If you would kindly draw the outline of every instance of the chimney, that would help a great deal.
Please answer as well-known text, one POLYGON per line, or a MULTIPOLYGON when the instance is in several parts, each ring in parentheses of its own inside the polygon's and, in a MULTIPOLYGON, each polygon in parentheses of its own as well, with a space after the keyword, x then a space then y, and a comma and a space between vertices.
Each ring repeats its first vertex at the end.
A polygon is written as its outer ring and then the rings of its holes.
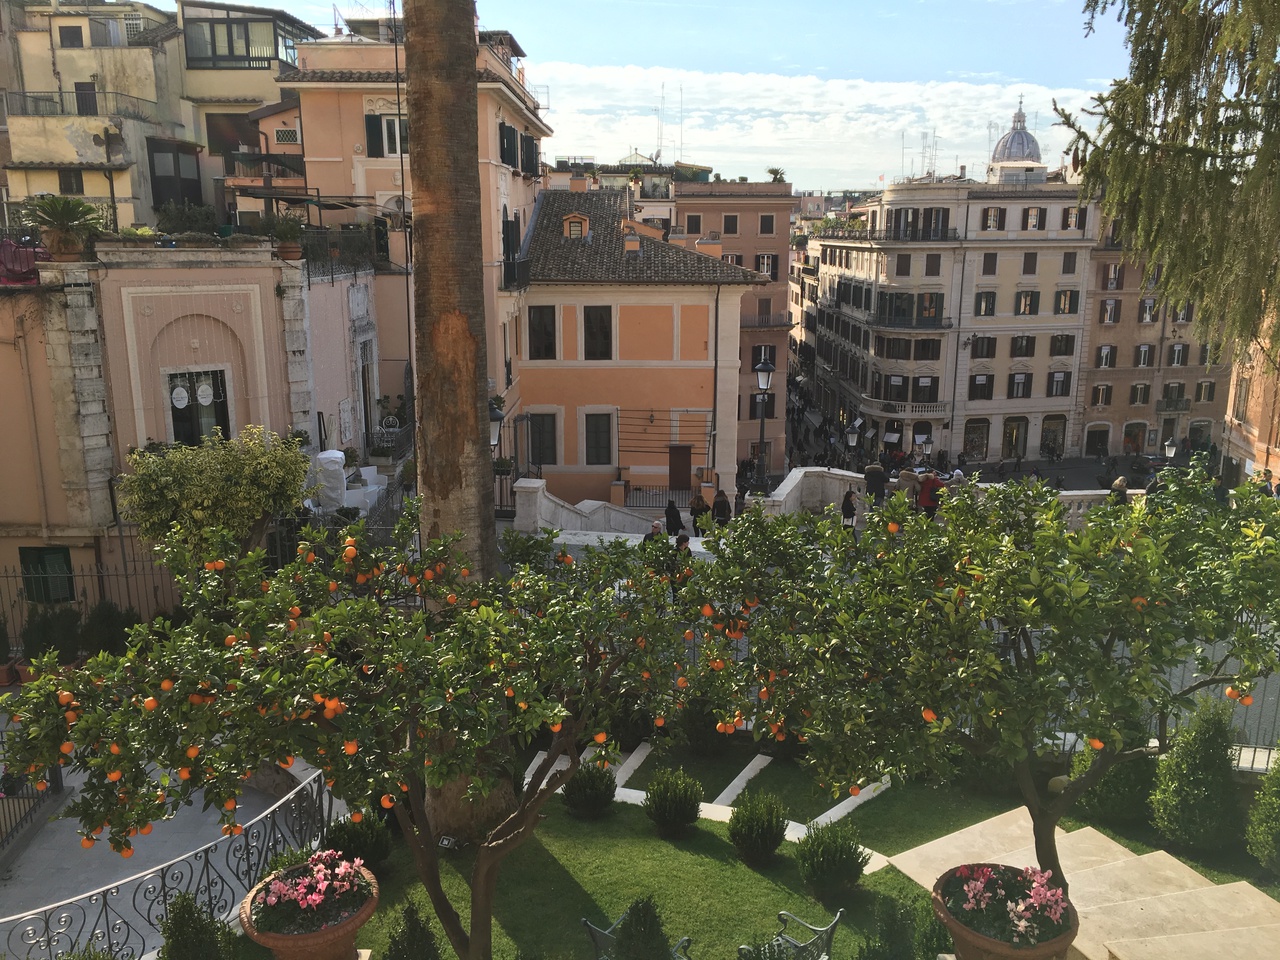
POLYGON ((576 175, 571 175, 570 182, 570 192, 587 192, 588 188, 588 182, 586 176, 576 175))
POLYGON ((633 228, 628 227, 624 231, 623 239, 624 241, 624 254, 628 256, 632 256, 639 257, 641 250, 641 246, 640 237, 633 228))
POLYGON ((962 164, 959 168, 959 179, 966 179, 966 174, 967 166, 962 164))
POLYGON ((712 232, 712 234, 697 240, 695 244, 695 250, 700 253, 709 256, 720 259, 722 255, 722 244, 720 236, 718 232, 712 232))

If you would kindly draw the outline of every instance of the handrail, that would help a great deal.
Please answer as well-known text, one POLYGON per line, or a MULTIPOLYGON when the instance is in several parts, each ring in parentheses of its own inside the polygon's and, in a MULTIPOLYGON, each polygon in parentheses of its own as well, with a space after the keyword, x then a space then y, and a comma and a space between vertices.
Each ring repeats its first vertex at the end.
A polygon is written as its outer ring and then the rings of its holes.
POLYGON ((333 814, 333 798, 326 787, 323 773, 318 771, 244 827, 243 835, 224 838, 131 877, 63 901, 0 920, 0 944, 9 956, 55 960, 56 955, 91 942, 123 960, 141 957, 158 949, 158 929, 167 902, 180 892, 191 892, 218 919, 233 917, 243 896, 265 875, 267 862, 282 848, 312 846, 320 840, 333 814), (219 853, 225 872, 213 861, 219 853))

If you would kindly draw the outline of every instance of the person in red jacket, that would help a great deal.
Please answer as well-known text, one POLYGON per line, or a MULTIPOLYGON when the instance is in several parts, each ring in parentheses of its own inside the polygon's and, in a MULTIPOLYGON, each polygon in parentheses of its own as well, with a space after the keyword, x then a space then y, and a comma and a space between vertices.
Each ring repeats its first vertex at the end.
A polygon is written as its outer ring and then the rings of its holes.
POLYGON ((921 477, 917 499, 918 504, 921 510, 932 519, 936 514, 939 504, 939 493, 946 488, 944 484, 933 471, 928 471, 921 477))

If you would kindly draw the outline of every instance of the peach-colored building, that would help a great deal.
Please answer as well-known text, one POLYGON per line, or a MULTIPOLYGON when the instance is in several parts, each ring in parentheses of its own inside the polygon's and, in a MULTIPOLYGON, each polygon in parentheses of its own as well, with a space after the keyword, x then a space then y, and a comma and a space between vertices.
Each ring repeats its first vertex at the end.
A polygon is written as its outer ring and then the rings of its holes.
POLYGON ((657 487, 678 497, 701 482, 732 492, 736 481, 738 442, 739 306, 744 290, 763 281, 753 272, 661 240, 633 219, 630 191, 545 191, 539 196, 527 245, 531 272, 525 312, 516 336, 521 403, 506 410, 515 435, 499 453, 514 458, 518 471, 545 477, 552 493, 571 502, 587 499, 622 501, 627 488, 657 487))
POLYGON ((766 424, 764 459, 768 473, 774 477, 783 472, 785 451, 785 386, 787 380, 791 323, 787 302, 791 217, 797 205, 790 183, 717 181, 707 182, 676 181, 675 186, 676 223, 673 227, 673 239, 720 241, 717 255, 725 262, 766 276, 769 282, 746 291, 739 303, 741 361, 737 386, 738 446, 736 454, 739 461, 759 462, 759 406, 754 365, 766 358, 776 367, 774 396, 783 398, 771 409, 764 409, 766 424))
POLYGON ((1235 486, 1264 470, 1270 470, 1276 477, 1280 477, 1280 380, 1271 361, 1259 353, 1246 356, 1234 370, 1228 388, 1221 392, 1229 393, 1219 445, 1220 459, 1214 466, 1220 468, 1226 485, 1235 486))

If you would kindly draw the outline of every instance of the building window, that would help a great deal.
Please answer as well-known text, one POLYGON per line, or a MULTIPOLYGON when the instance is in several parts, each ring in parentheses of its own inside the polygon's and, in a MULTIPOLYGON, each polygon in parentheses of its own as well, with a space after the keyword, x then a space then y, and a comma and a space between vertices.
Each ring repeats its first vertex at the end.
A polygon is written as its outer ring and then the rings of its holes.
POLYGON ((384 155, 389 157, 408 154, 408 117, 382 116, 381 121, 383 140, 384 155))
POLYGON ((1214 381, 1201 381, 1196 384, 1195 399, 1196 403, 1207 402, 1213 402, 1215 395, 1215 389, 1216 385, 1214 381))
POLYGON ((995 358, 997 346, 997 337, 974 337, 971 346, 971 357, 975 359, 990 359, 995 358))
POLYGON ((556 306, 539 305, 528 307, 529 332, 528 337, 528 360, 553 360, 557 358, 556 330, 556 306))
POLYGON ((1116 351, 1113 345, 1105 344, 1097 348, 1095 367, 1099 368, 1114 368, 1116 365, 1116 351))
POLYGON ((912 403, 938 403, 939 385, 939 377, 915 377, 912 382, 912 403))
POLYGON ((556 415, 551 413, 530 413, 528 423, 529 463, 536 465, 555 465, 557 461, 556 415))
POLYGON ((739 218, 737 214, 725 214, 723 218, 723 234, 729 236, 736 236, 739 232, 739 218))
POLYGON ((998 253, 994 252, 987 252, 983 254, 982 267, 982 275, 992 276, 997 274, 998 253))
POLYGON ((994 316, 996 312, 996 291, 978 292, 975 296, 975 301, 974 314, 979 317, 994 316))
POLYGON ((1185 304, 1173 311, 1173 322, 1179 324, 1192 322, 1192 310, 1190 305, 1185 304))
POLYGON ((925 276, 940 276, 941 254, 934 253, 932 254, 926 254, 925 272, 925 276))
POLYGON ((1103 278, 1103 285, 1106 290, 1119 290, 1123 289, 1123 265, 1119 263, 1110 263, 1103 266, 1104 275, 1103 278))
POLYGON ((1068 334, 1057 334, 1051 336, 1049 352, 1049 356, 1070 356, 1074 354, 1075 340, 1075 336, 1068 334))
POLYGON ((1155 302, 1154 298, 1143 298, 1139 304, 1139 322, 1143 324, 1154 323, 1157 318, 1155 302))
POLYGON ((1189 358, 1189 344, 1185 343, 1175 343, 1170 345, 1169 352, 1169 365, 1175 367, 1186 366, 1189 358))
POLYGON ((922 319, 941 319, 942 313, 943 295, 934 293, 920 293, 917 298, 917 318, 922 319))
POLYGON ((1113 299, 1102 300, 1100 312, 1100 323, 1107 324, 1114 324, 1119 322, 1121 311, 1121 305, 1120 301, 1113 299))
POLYGON ((769 276, 775 282, 778 278, 778 258, 773 254, 758 254, 756 257, 756 271, 769 276))
POLYGON ((742 254, 723 254, 721 258, 723 262, 740 267, 743 265, 743 258, 742 254))
POLYGON ((189 204, 199 205, 203 202, 196 146, 155 138, 148 138, 147 143, 154 204, 158 207, 170 201, 178 205, 189 204))
POLYGON ((1010 357, 1033 357, 1035 354, 1035 347, 1036 337, 1028 335, 1019 335, 1011 338, 1010 357))
POLYGON ((686 234, 693 236, 700 236, 702 232, 702 216, 699 214, 686 214, 686 234))
POLYGON ((993 400, 994 377, 987 375, 971 375, 969 379, 969 400, 993 400))
POLYGON ((27 601, 37 603, 50 603, 73 602, 76 598, 69 547, 19 547, 18 552, 24 592, 27 601))
POLYGON ((1185 384, 1181 382, 1169 382, 1164 384, 1162 392, 1162 398, 1167 401, 1175 401, 1185 399, 1185 384))
POLYGON ((1062 212, 1061 227, 1064 230, 1084 229, 1086 218, 1084 208, 1074 206, 1064 208, 1062 212))
POLYGON ((1199 351, 1199 364, 1206 366, 1220 362, 1219 352, 1216 346, 1208 343, 1201 343, 1199 351))
POLYGON ((58 173, 60 194, 80 196, 84 194, 83 175, 82 171, 78 169, 60 169, 58 173))
POLYGON ((1155 347, 1150 344, 1140 344, 1135 349, 1134 367, 1144 368, 1152 366, 1154 362, 1155 347))
POLYGON ((758 344, 752 347, 751 363, 752 369, 766 359, 776 367, 777 357, 777 349, 776 345, 770 344, 758 344))
POLYGON ((188 66, 195 69, 270 69, 273 58, 296 63, 295 41, 302 36, 291 36, 283 32, 283 26, 269 20, 226 19, 204 20, 185 19, 184 30, 188 66))
POLYGON ((611 306, 585 306, 584 311, 583 327, 584 331, 584 360, 613 360, 612 319, 611 306))
POLYGON ((775 218, 774 214, 760 214, 760 236, 772 236, 775 232, 775 218))
POLYGON ((884 399, 893 402, 906 402, 908 399, 908 384, 906 378, 902 376, 891 375, 887 377, 887 386, 884 399))
POLYGON ((1046 229, 1047 223, 1047 208, 1041 207, 1031 207, 1023 209, 1023 230, 1042 230, 1046 229))
POLYGON ((914 353, 914 359, 918 361, 939 360, 941 355, 941 348, 942 340, 935 338, 915 340, 914 353))
POLYGON ((910 276, 911 270, 911 254, 899 254, 896 256, 895 271, 895 275, 901 277, 910 276))
POLYGON ((1150 400, 1150 384, 1146 383, 1136 383, 1132 385, 1130 393, 1130 404, 1136 406, 1149 404, 1150 400))
POLYGON ((58 26, 59 44, 61 48, 84 48, 83 31, 82 26, 58 26))
POLYGON ((1039 303, 1039 291, 1019 291, 1015 297, 1015 314, 1019 316, 1037 315, 1039 303))
POLYGON ((982 230, 1001 230, 1005 229, 1005 209, 1000 207, 988 207, 983 209, 982 214, 982 230))
POLYGON ((608 465, 613 463, 612 421, 614 416, 609 413, 587 413, 585 417, 585 461, 587 465, 608 465))
POLYGON ((1245 421, 1247 418, 1250 388, 1250 377, 1240 377, 1237 381, 1234 398, 1232 417, 1238 421, 1245 421))
MULTIPOLYGON (((760 418, 760 400, 761 394, 753 391, 749 400, 749 420, 757 422, 760 418)), ((764 406, 764 420, 775 419, 775 402, 776 392, 771 392, 765 395, 764 406)))
POLYGON ((1064 397, 1070 395, 1072 373, 1068 371, 1056 371, 1050 373, 1047 396, 1050 397, 1064 397))
POLYGON ((1065 275, 1075 275, 1077 267, 1077 253, 1073 252, 1063 252, 1062 267, 1061 272, 1065 275))
POLYGON ((574 218, 569 220, 567 224, 568 232, 568 238, 573 239, 581 239, 583 236, 583 220, 574 218))
POLYGON ((297 127, 281 127, 274 130, 274 142, 279 145, 283 144, 288 145, 294 145, 300 143, 299 133, 297 127))
POLYGON ((906 360, 911 358, 912 350, 912 341, 906 338, 898 337, 885 337, 877 336, 875 340, 875 355, 885 359, 895 359, 906 360))
POLYGON ((1035 275, 1037 272, 1038 258, 1037 252, 1025 252, 1023 256, 1022 275, 1035 275))
POLYGON ((1079 290, 1060 290, 1055 293, 1054 308, 1054 313, 1058 315, 1077 314, 1079 307, 1079 290))
POLYGON ((168 378, 168 391, 173 438, 174 442, 190 446, 198 445, 204 437, 212 435, 214 428, 220 428, 223 438, 231 437, 226 375, 222 369, 205 371, 170 374, 168 378))
POLYGON ((1008 380, 1007 398, 1011 399, 1030 398, 1033 375, 1029 373, 1009 373, 1008 380))
POLYGON ((1093 406, 1110 406, 1112 402, 1112 386, 1108 384, 1104 385, 1095 385, 1092 390, 1091 397, 1091 402, 1093 406))

